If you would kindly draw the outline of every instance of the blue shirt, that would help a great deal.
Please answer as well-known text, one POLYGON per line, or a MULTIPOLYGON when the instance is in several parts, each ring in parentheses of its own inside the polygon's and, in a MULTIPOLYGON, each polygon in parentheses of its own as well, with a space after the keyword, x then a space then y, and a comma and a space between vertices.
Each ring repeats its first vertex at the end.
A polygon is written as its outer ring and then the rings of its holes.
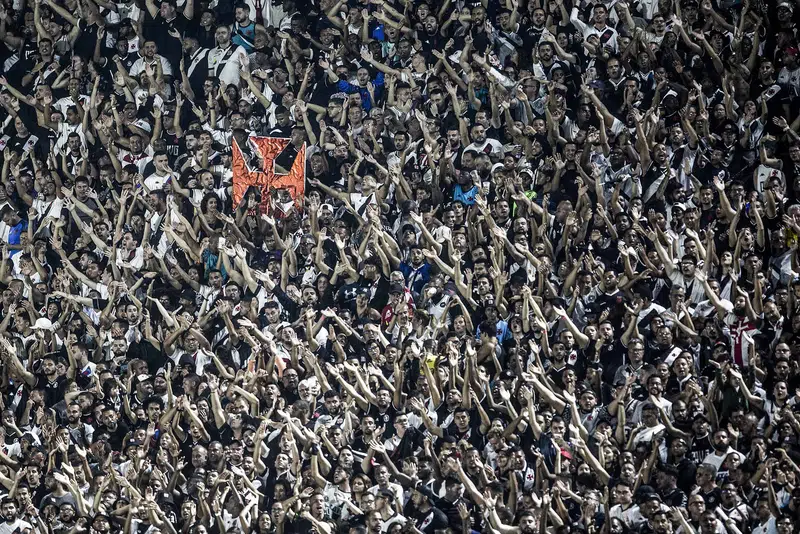
MULTIPOLYGON (((501 343, 511 337, 510 333, 508 329, 508 323, 502 320, 498 320, 496 326, 496 332, 495 334, 499 342, 501 343)), ((476 339, 480 339, 481 332, 478 326, 476 333, 476 339)))
MULTIPOLYGON (((216 270, 217 267, 218 255, 214 255, 209 249, 205 249, 202 254, 202 259, 204 260, 205 268, 205 272, 207 273, 211 270, 216 270)), ((227 281, 228 275, 225 268, 224 264, 220 262, 220 267, 219 269, 224 281, 227 281)))
POLYGON ((460 185, 454 185, 453 201, 462 201, 466 206, 471 206, 475 204, 475 200, 478 194, 478 187, 474 185, 470 190, 464 191, 460 185))
POLYGON ((254 47, 253 45, 254 41, 256 24, 252 21, 250 24, 243 26, 235 23, 233 28, 231 41, 236 45, 243 47, 248 54, 252 52, 254 47))
MULTIPOLYGON (((20 245, 20 237, 23 232, 27 231, 28 227, 28 222, 22 219, 17 225, 10 227, 9 231, 8 240, 8 244, 13 245, 20 245)), ((12 256, 17 253, 22 252, 19 250, 11 250, 8 255, 12 256)))
POLYGON ((426 262, 416 269, 406 262, 402 262, 399 267, 399 269, 403 274, 406 280, 406 285, 414 294, 419 294, 424 286, 430 279, 431 266, 426 262))
MULTIPOLYGON (((367 88, 352 84, 345 80, 340 80, 337 84, 337 88, 341 91, 351 94, 354 93, 358 93, 361 95, 362 105, 365 111, 369 112, 372 107, 372 103, 367 88)), ((375 87, 375 92, 374 97, 376 102, 381 98, 384 87, 384 74, 380 72, 372 82, 375 87)))

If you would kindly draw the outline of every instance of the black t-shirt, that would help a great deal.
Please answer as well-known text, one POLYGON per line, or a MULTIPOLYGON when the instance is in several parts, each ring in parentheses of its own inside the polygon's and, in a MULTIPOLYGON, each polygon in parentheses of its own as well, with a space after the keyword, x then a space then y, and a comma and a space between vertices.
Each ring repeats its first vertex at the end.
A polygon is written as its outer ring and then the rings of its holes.
POLYGON ((102 64, 101 70, 105 72, 110 76, 118 70, 113 58, 118 55, 121 64, 125 67, 126 71, 129 72, 135 62, 139 59, 139 55, 136 53, 127 53, 123 56, 119 55, 115 48, 101 48, 101 54, 105 62, 103 66, 102 64))
POLYGON ((386 440, 391 439, 395 434, 394 421, 397 411, 394 406, 390 404, 388 408, 382 413, 378 407, 379 406, 371 405, 367 415, 371 416, 375 421, 376 427, 384 426, 384 432, 381 439, 386 440))
POLYGON ((705 502, 708 509, 715 509, 719 505, 721 497, 721 488, 715 487, 709 492, 705 492, 701 490, 699 493, 703 498, 705 502))
POLYGON ((697 463, 702 463, 706 456, 714 451, 710 441, 710 435, 702 437, 695 437, 692 442, 690 449, 689 455, 692 460, 697 463))
POLYGON ((432 534, 437 530, 445 529, 449 526, 448 516, 440 509, 434 507, 426 512, 413 511, 411 517, 414 521, 416 528, 421 531, 427 534, 432 534))
POLYGON ((88 25, 84 20, 80 19, 79 21, 80 31, 74 45, 73 50, 74 54, 85 59, 91 59, 93 56, 96 42, 98 38, 98 25, 94 24, 88 25))
POLYGON ((456 502, 451 502, 443 498, 437 498, 434 502, 435 507, 443 512, 447 518, 449 527, 457 532, 461 527, 461 518, 458 509, 458 505, 461 501, 466 504, 468 508, 472 508, 469 502, 464 500, 463 498, 458 498, 456 502))
POLYGON ((50 131, 39 126, 37 121, 35 109, 20 100, 20 108, 18 111, 18 116, 28 130, 29 135, 22 137, 16 134, 16 129, 12 125, 13 137, 9 140, 8 145, 11 149, 21 152, 27 152, 33 150, 36 157, 45 162, 49 154, 51 133, 50 131))
POLYGON ((63 399, 66 391, 67 379, 63 376, 56 377, 54 381, 51 382, 44 374, 35 374, 36 382, 34 390, 40 388, 44 389, 45 404, 48 408, 53 406, 63 399))
MULTIPOLYGON (((615 340, 611 343, 606 343, 600 348, 598 358, 603 368, 602 379, 604 383, 611 384, 614 382, 615 375, 619 367, 623 365, 625 360, 626 351, 620 340, 615 340)), ((595 353, 595 348, 594 344, 590 344, 586 351, 586 355, 590 360, 594 360, 595 353)))
POLYGON ((168 60, 173 68, 173 72, 176 72, 176 68, 179 64, 182 53, 182 48, 179 41, 168 34, 170 30, 175 30, 182 35, 186 34, 186 30, 190 24, 190 20, 185 17, 182 13, 178 13, 172 20, 166 21, 158 12, 154 18, 146 10, 144 22, 144 31, 147 40, 151 40, 157 44, 157 52, 168 60))
MULTIPOLYGON (((309 533, 314 533, 319 532, 310 521, 301 518, 297 519, 293 522, 294 532, 309 533)), ((284 533, 288 532, 287 531, 286 526, 287 522, 284 522, 284 533)), ((333 526, 330 522, 329 525, 333 526)))
MULTIPOLYGON (((313 88, 311 98, 311 103, 319 106, 326 107, 329 101, 334 94, 341 92, 338 88, 337 84, 331 83, 328 79, 327 74, 320 68, 315 68, 316 82, 313 88)), ((328 119, 328 123, 332 124, 332 120, 328 119)))
POLYGON ((664 493, 663 498, 664 503, 671 507, 677 507, 682 508, 686 507, 688 500, 686 494, 678 488, 673 489, 664 493))
POLYGON ((97 440, 99 434, 106 434, 109 436, 108 441, 112 448, 112 450, 121 450, 125 437, 130 430, 126 423, 121 420, 117 422, 116 430, 111 430, 104 425, 99 427, 94 434, 94 439, 97 440))
POLYGON ((451 423, 445 430, 445 435, 455 438, 457 442, 464 440, 477 449, 482 450, 484 446, 484 437, 480 430, 480 419, 476 409, 470 410, 470 419, 468 428, 464 431, 459 430, 459 429, 455 422, 451 423))

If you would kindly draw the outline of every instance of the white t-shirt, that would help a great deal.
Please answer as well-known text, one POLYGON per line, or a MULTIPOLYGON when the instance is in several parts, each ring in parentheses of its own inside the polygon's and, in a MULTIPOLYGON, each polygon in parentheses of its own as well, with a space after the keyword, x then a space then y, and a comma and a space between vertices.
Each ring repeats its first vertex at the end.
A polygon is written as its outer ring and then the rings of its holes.
POLYGON ((239 73, 247 55, 243 47, 230 44, 235 47, 233 52, 228 59, 225 59, 229 48, 222 49, 218 47, 211 49, 208 53, 208 59, 209 71, 213 71, 219 79, 229 85, 238 85, 240 80, 239 73))
POLYGON ((5 521, 0 524, 0 534, 11 534, 15 532, 21 532, 27 529, 33 529, 33 526, 29 523, 20 519, 16 519, 13 523, 9 523, 5 521))
POLYGON ((170 179, 176 176, 169 174, 171 175, 162 176, 156 173, 153 173, 146 178, 144 183, 147 188, 152 191, 155 190, 159 190, 163 189, 164 184, 170 179))
MULTIPOLYGON (((130 74, 131 77, 137 76, 143 72, 145 72, 145 65, 149 64, 155 69, 156 59, 148 60, 145 58, 141 57, 135 61, 131 67, 130 74)), ((163 56, 159 56, 162 69, 163 76, 170 76, 173 74, 171 65, 163 56)))
MULTIPOLYGON (((68 107, 76 105, 75 101, 73 100, 71 96, 61 98, 53 103, 53 107, 55 107, 62 115, 66 116, 67 109, 68 107)), ((79 98, 81 104, 84 108, 88 105, 89 101, 89 96, 84 95, 80 95, 79 98)))
POLYGON ((751 534, 777 534, 776 521, 775 517, 771 516, 768 521, 764 524, 760 524, 752 528, 751 534))
MULTIPOLYGON (((402 503, 403 501, 403 488, 398 484, 392 483, 388 483, 388 489, 394 493, 396 497, 396 501, 402 503)), ((369 492, 374 495, 377 495, 380 490, 379 486, 375 485, 367 490, 369 492)))
POLYGON ((474 150, 480 153, 488 154, 493 157, 502 158, 504 153, 502 143, 494 139, 488 138, 484 142, 479 144, 473 143, 466 147, 464 151, 474 150))
POLYGON ((725 460, 730 454, 737 454, 742 462, 746 459, 743 455, 731 447, 721 455, 719 455, 715 452, 710 453, 704 458, 703 463, 709 464, 714 466, 718 471, 725 460))
POLYGON ((629 528, 634 529, 646 521, 646 520, 641 513, 638 505, 634 505, 623 511, 621 504, 617 504, 611 508, 609 512, 612 519, 615 518, 620 520, 629 528))

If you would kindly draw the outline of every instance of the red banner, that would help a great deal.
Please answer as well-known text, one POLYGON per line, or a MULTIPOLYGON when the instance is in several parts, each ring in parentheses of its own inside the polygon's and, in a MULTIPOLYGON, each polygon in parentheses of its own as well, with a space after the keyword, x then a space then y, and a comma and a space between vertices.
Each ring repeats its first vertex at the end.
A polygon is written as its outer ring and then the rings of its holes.
POLYGON ((304 192, 305 178, 305 158, 306 148, 305 144, 299 149, 292 165, 287 174, 279 174, 275 172, 275 160, 289 144, 290 139, 266 137, 251 137, 248 141, 249 145, 247 150, 256 150, 263 162, 263 168, 254 168, 248 164, 248 160, 257 162, 257 158, 249 158, 243 154, 235 139, 232 144, 233 192, 234 206, 238 206, 249 187, 256 186, 261 189, 261 212, 271 214, 277 210, 286 212, 284 198, 272 194, 282 190, 286 191, 296 207, 300 206, 304 192))

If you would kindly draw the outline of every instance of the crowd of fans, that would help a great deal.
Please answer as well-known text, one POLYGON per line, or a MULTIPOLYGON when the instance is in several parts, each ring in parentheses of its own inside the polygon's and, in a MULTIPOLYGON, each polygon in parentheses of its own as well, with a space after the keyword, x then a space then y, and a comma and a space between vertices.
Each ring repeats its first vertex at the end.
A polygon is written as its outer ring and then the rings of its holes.
POLYGON ((592 4, 576 0, 162 0, 1 0, 0 5, 0 180, 0 374, 0 534, 339 534, 569 534, 791 534, 800 526, 800 51, 795 0, 616 0, 592 4), (240 153, 246 169, 282 173, 305 164, 305 192, 293 200, 288 190, 248 188, 240 200, 233 168, 240 153), (276 158, 263 154, 253 136, 290 139, 276 158))

